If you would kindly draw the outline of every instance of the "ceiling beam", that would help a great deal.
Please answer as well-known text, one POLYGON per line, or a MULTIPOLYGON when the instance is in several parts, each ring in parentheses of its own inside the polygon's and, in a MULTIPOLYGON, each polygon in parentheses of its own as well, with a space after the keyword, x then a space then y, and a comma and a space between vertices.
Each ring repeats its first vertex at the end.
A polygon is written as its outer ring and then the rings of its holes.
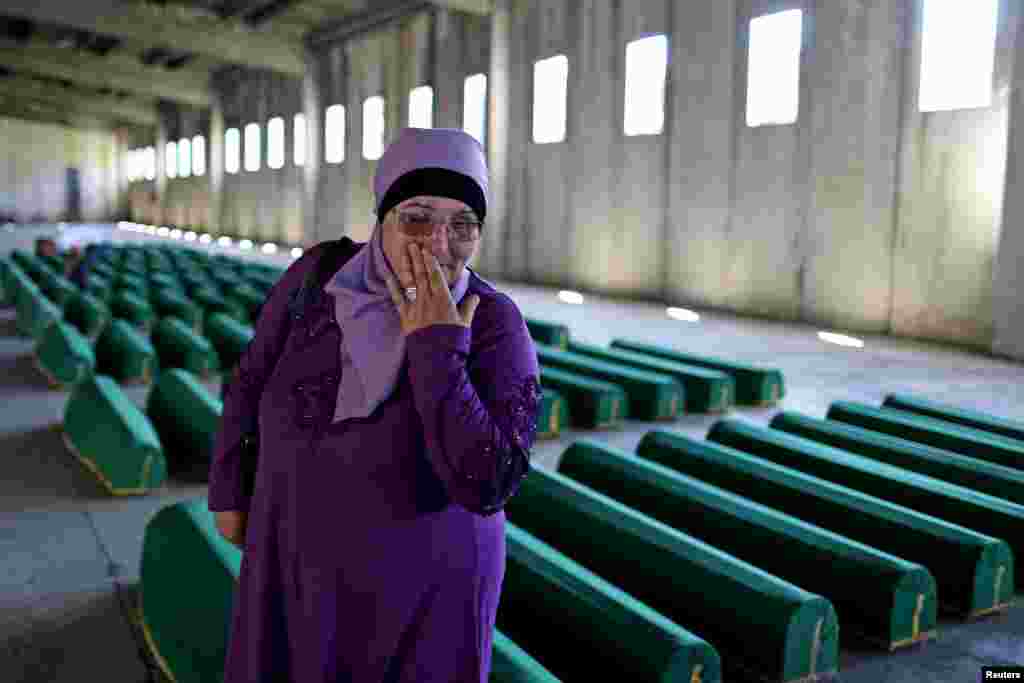
POLYGON ((57 88, 44 82, 21 76, 12 76, 0 79, 0 92, 9 99, 14 99, 69 106, 79 113, 113 119, 144 126, 155 126, 158 120, 157 108, 152 105, 144 105, 110 96, 91 95, 62 88, 57 88))
POLYGON ((239 20, 224 21, 200 9, 171 4, 161 5, 132 0, 97 0, 70 2, 63 0, 4 0, 2 11, 5 15, 21 17, 140 42, 153 47, 171 47, 181 49, 225 63, 270 70, 297 77, 304 73, 304 53, 301 41, 285 39, 272 33, 252 30, 239 20))
POLYGON ((211 99, 208 72, 188 69, 171 70, 144 66, 137 60, 129 56, 117 54, 102 57, 83 51, 48 46, 40 43, 29 43, 20 47, 0 45, 0 66, 6 66, 15 71, 66 80, 94 89, 124 90, 141 96, 168 100, 204 108, 209 107, 211 99))
POLYGON ((373 8, 349 13, 341 19, 328 22, 307 34, 306 42, 312 49, 346 40, 355 36, 387 25, 392 22, 433 6, 429 0, 389 0, 373 3, 373 8))
POLYGON ((490 15, 493 11, 493 4, 492 0, 433 0, 432 4, 442 8, 464 12, 483 16, 490 15))
POLYGON ((14 100, 0 96, 0 117, 10 118, 34 122, 54 124, 79 128, 114 130, 117 124, 113 121, 95 117, 84 116, 66 109, 53 108, 45 106, 35 106, 31 103, 14 100))

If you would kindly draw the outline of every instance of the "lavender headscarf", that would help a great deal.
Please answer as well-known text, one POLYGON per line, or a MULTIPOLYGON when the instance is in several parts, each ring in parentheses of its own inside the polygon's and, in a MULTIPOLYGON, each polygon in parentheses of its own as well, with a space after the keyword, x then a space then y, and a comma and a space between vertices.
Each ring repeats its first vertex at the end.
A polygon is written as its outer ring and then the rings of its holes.
MULTIPOLYGON (((342 333, 341 363, 342 369, 334 422, 353 417, 368 417, 394 390, 405 355, 405 338, 401 333, 400 318, 384 278, 389 274, 398 279, 382 248, 382 216, 378 215, 378 221, 369 242, 334 275, 323 290, 334 297, 337 321, 342 333)), ((402 130, 378 162, 374 183, 375 205, 378 209, 388 189, 404 174, 417 169, 442 168, 461 173, 474 179, 487 197, 488 175, 483 149, 475 138, 458 129, 429 129, 407 128, 402 130)), ((468 290, 470 273, 467 266, 450 291, 457 306, 468 290)))

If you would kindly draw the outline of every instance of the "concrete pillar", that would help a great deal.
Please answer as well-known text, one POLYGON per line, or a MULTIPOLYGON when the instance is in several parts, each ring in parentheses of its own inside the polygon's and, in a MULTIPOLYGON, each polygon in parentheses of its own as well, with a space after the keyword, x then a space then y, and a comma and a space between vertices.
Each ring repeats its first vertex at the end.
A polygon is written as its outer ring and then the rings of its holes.
POLYGON ((168 141, 168 129, 161 116, 156 127, 155 157, 156 155, 155 192, 152 204, 153 215, 151 220, 158 225, 165 222, 164 206, 168 181, 166 173, 166 148, 168 141))
POLYGON ((302 84, 302 108, 304 112, 306 124, 306 154, 302 169, 303 179, 303 245, 306 247, 314 245, 323 239, 322 235, 320 203, 324 137, 325 68, 320 56, 311 52, 306 53, 306 68, 302 84))
POLYGON ((222 96, 218 89, 214 88, 211 97, 211 104, 207 142, 209 162, 208 172, 209 192, 209 221, 208 230, 220 233, 223 229, 223 215, 224 155, 224 110, 222 96))
POLYGON ((433 45, 433 82, 435 90, 434 128, 460 128, 462 123, 462 79, 460 73, 459 64, 462 52, 461 45, 461 36, 450 10, 438 8, 433 15, 432 41, 433 45))
POLYGON ((490 188, 485 231, 479 257, 481 271, 495 278, 501 278, 505 269, 503 244, 506 231, 508 196, 508 157, 509 151, 508 128, 510 109, 510 45, 512 25, 511 0, 495 0, 490 18, 490 63, 487 83, 488 113, 486 134, 490 188))

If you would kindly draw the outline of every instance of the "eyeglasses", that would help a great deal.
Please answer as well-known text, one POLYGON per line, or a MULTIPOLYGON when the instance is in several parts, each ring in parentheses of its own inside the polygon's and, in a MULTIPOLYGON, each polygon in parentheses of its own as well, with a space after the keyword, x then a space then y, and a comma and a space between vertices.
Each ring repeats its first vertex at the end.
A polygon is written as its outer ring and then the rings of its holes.
POLYGON ((469 242, 475 240, 478 236, 478 229, 482 227, 482 223, 471 217, 461 214, 447 219, 435 214, 420 212, 413 213, 405 212, 398 212, 398 228, 405 235, 411 237, 429 237, 433 235, 435 225, 446 225, 449 240, 459 242, 469 242))

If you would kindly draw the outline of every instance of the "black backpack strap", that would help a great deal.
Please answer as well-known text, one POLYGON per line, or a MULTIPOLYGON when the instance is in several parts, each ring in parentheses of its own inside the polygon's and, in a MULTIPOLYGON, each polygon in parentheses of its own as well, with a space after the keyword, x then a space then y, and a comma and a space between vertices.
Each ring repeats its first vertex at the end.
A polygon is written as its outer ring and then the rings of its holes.
POLYGON ((322 252, 318 257, 314 266, 307 271, 300 286, 293 295, 289 303, 290 320, 298 320, 303 316, 317 289, 326 285, 329 279, 362 245, 345 236, 340 239, 324 243, 322 252))

